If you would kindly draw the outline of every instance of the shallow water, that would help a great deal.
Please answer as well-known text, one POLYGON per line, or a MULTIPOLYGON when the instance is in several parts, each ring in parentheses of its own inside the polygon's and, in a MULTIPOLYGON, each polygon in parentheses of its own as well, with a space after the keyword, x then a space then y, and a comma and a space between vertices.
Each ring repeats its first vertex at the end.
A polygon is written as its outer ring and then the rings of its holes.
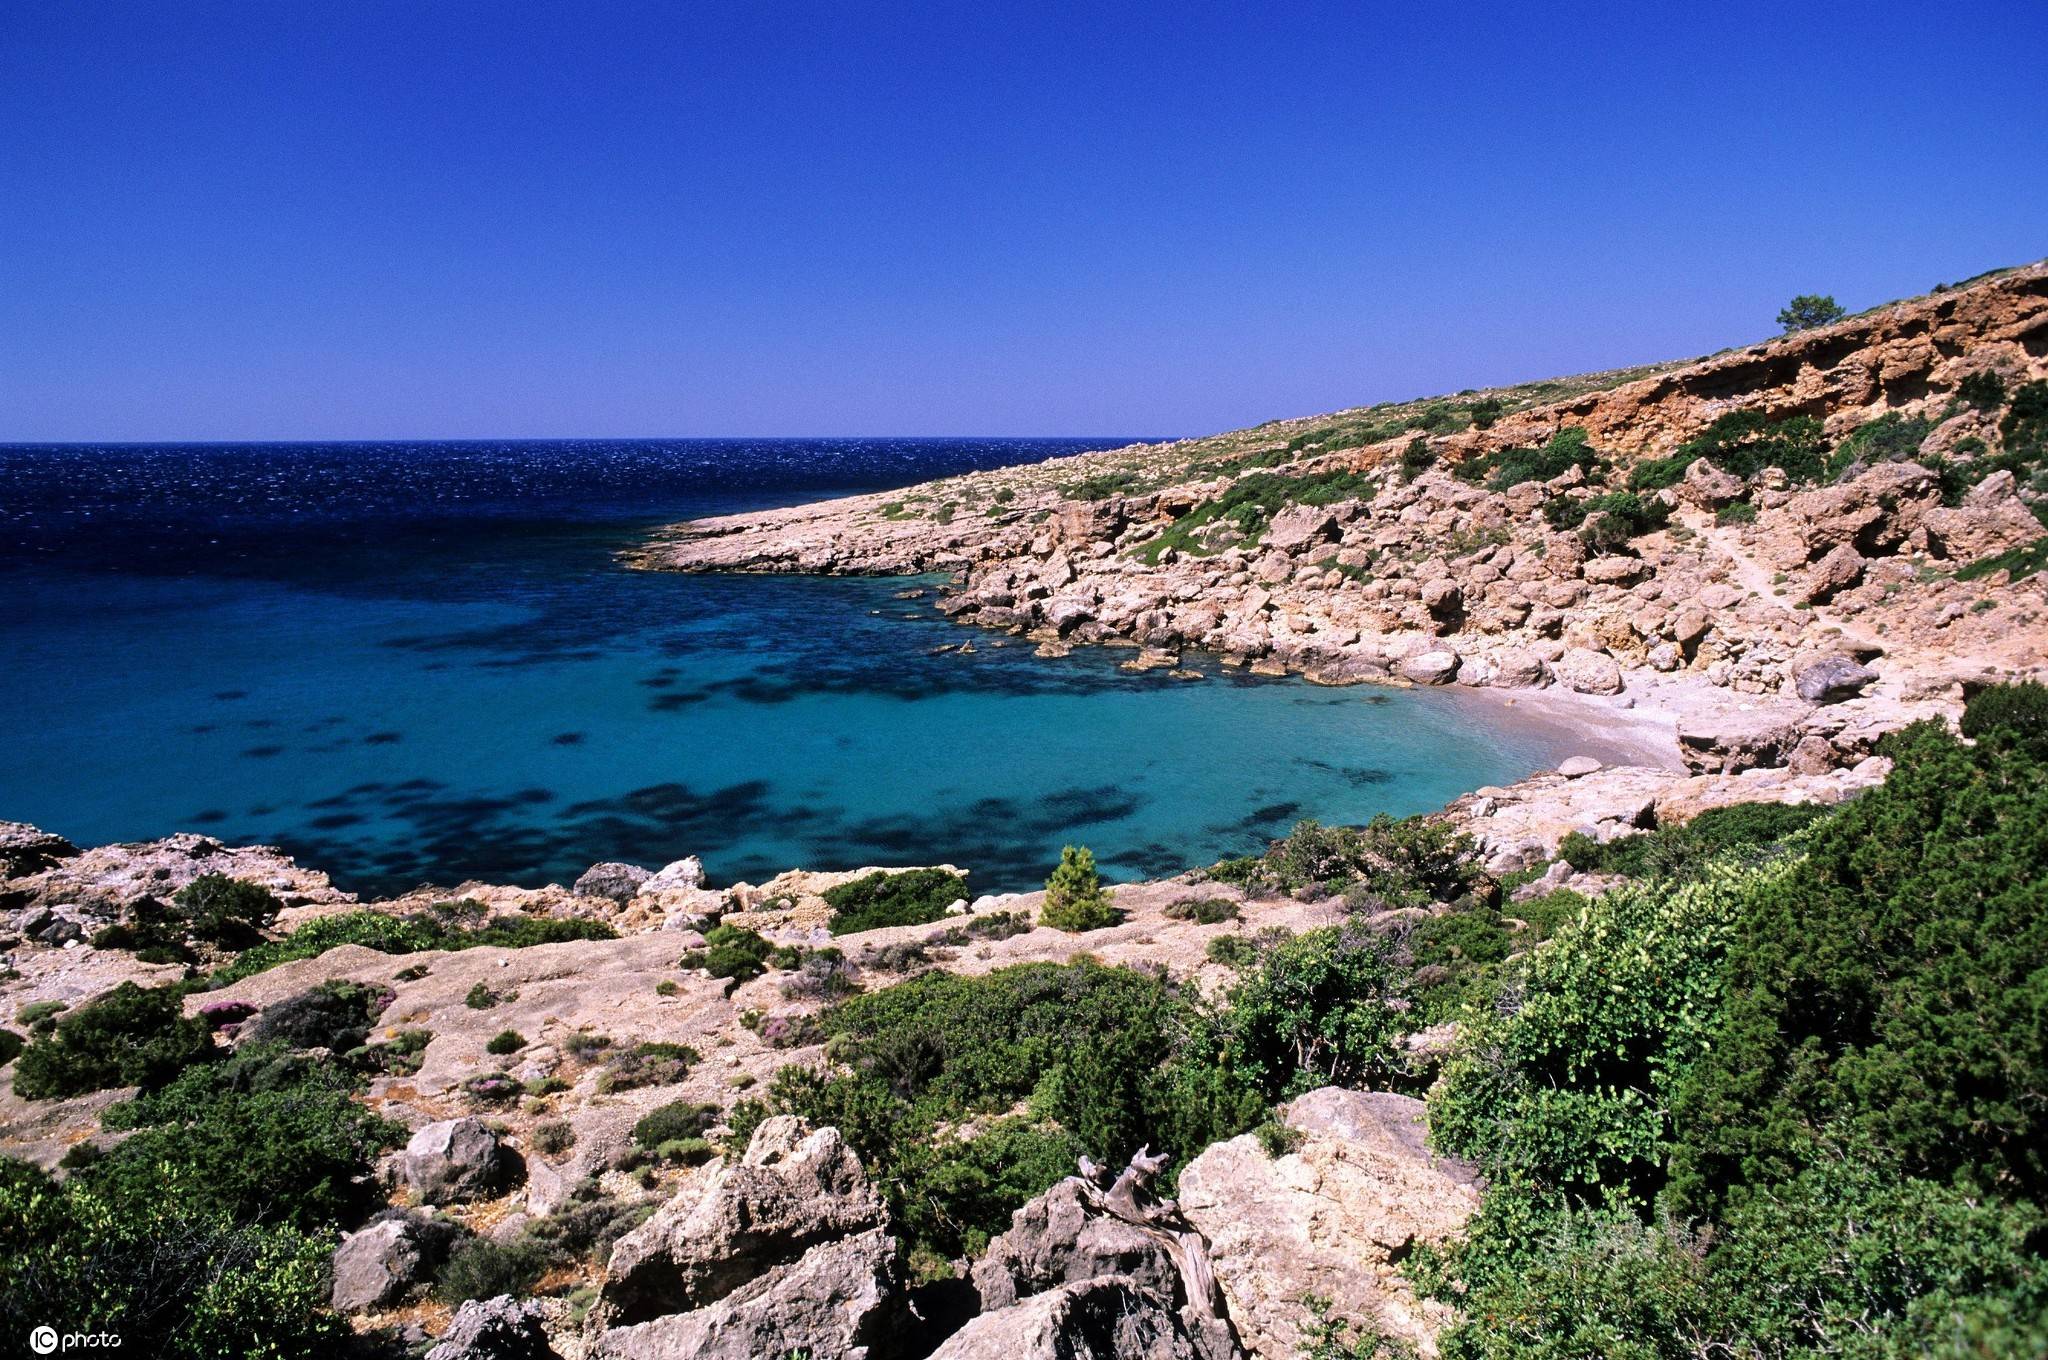
POLYGON ((752 441, 0 450, 0 673, 9 751, 0 765, 0 817, 31 821, 86 844, 197 829, 228 840, 276 842, 355 890, 386 891, 431 881, 567 882, 591 862, 704 856, 713 882, 761 878, 785 868, 953 861, 984 891, 1034 885, 1067 840, 1091 845, 1112 878, 1158 874, 1256 848, 1303 816, 1338 822, 1431 809, 1481 784, 1512 780, 1565 754, 1554 731, 1497 721, 1497 710, 1445 693, 1323 688, 1221 671, 1198 684, 1117 670, 1127 651, 1087 649, 1050 661, 1007 639, 945 623, 900 580, 686 576, 621 570, 612 555, 656 522, 910 481, 1126 441, 1093 441, 752 441), (973 655, 930 653, 972 638, 973 655))

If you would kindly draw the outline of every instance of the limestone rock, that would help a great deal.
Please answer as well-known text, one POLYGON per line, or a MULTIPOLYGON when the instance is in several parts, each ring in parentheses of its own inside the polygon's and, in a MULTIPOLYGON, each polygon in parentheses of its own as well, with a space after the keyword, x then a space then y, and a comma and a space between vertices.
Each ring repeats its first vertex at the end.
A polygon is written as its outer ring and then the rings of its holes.
POLYGON ((1461 660, 1456 653, 1448 650, 1432 650, 1409 656, 1398 665, 1401 676, 1416 684, 1429 685, 1448 684, 1457 676, 1461 660))
POLYGON ((1604 765, 1600 760, 1586 756, 1574 756, 1566 759, 1558 765, 1558 772, 1569 779, 1578 779, 1598 772, 1604 765))
POLYGON ((396 1303, 431 1271, 456 1236, 455 1226, 444 1221, 395 1213, 346 1236, 333 1255, 332 1307, 342 1313, 367 1311, 396 1303))
POLYGON ((505 1294, 488 1300, 464 1301, 440 1342, 427 1353, 426 1360, 556 1360, 557 1354, 549 1344, 542 1323, 544 1308, 534 1301, 519 1302, 505 1294))
POLYGON ((818 1244, 792 1262, 746 1281, 708 1306, 610 1330, 601 1336, 591 1354, 604 1360, 753 1360, 757 1357, 806 1355, 857 1360, 895 1352, 891 1342, 899 1327, 902 1281, 896 1241, 878 1229, 818 1244))
POLYGON ((619 862, 601 862, 590 867, 576 880, 572 890, 579 895, 604 898, 623 906, 629 903, 653 875, 640 866, 619 862))
POLYGON ((1422 1102, 1395 1094, 1355 1092, 1332 1087, 1310 1092, 1283 1108, 1280 1118, 1305 1136, 1297 1149, 1275 1160, 1249 1135, 1213 1145, 1187 1165, 1180 1177, 1181 1210, 1208 1240, 1212 1261, 1242 1343, 1260 1360, 1292 1360, 1300 1351, 1309 1295, 1329 1299, 1333 1315, 1430 1349, 1446 1314, 1441 1306, 1419 1302, 1397 1265, 1414 1243, 1440 1241, 1456 1233, 1478 1205, 1479 1193, 1469 1168, 1433 1156, 1425 1145, 1422 1102))
POLYGON ((15 878, 39 872, 62 860, 79 855, 78 849, 64 838, 25 823, 0 821, 0 879, 15 878))
POLYGON ((1569 649, 1551 666, 1555 677, 1560 683, 1579 693, 1598 694, 1618 693, 1624 686, 1619 666, 1612 657, 1600 652, 1581 647, 1569 649))
POLYGON ((1126 1278, 1111 1276, 1063 1286, 975 1318, 932 1353, 930 1360, 1198 1360, 1198 1351, 1167 1299, 1126 1278))
POLYGON ((611 1253, 603 1296, 624 1324, 705 1307, 776 1269, 795 1264, 814 1247, 888 1226, 886 1210, 858 1161, 835 1128, 806 1133, 794 1116, 777 1116, 761 1123, 740 1162, 715 1164, 708 1174, 618 1241, 611 1253))
POLYGON ((1288 550, 1333 538, 1337 527, 1335 518, 1328 508, 1310 505, 1294 505, 1282 509, 1273 516, 1262 538, 1263 544, 1277 549, 1288 550))
POLYGON ((1852 697, 1877 678, 1877 672, 1858 663, 1853 657, 1840 653, 1835 653, 1803 665, 1794 674, 1794 684, 1799 697, 1813 703, 1831 703, 1852 697))
POLYGON ((1688 467, 1682 479, 1674 489, 1678 499, 1683 502, 1709 509, 1715 509, 1732 502, 1745 494, 1747 487, 1743 479, 1718 467, 1706 458, 1695 459, 1688 467))
POLYGON ((474 1116, 431 1123, 413 1135, 400 1158, 400 1172, 405 1184, 425 1202, 436 1204, 454 1203, 488 1196, 500 1189, 508 1178, 511 1159, 493 1132, 474 1116))
POLYGON ((653 895, 674 890, 696 890, 704 887, 705 872, 701 859, 693 855, 672 862, 642 881, 639 886, 638 895, 653 895))

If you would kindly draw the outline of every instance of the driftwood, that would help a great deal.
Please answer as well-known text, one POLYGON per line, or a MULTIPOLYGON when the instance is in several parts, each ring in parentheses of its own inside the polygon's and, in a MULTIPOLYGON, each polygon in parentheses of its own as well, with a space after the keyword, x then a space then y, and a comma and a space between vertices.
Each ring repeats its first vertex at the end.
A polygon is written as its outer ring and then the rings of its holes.
POLYGON ((1080 1177, 1087 1189, 1084 1197, 1092 1209, 1134 1227, 1161 1244, 1179 1273, 1186 1302, 1182 1309, 1182 1318, 1204 1360, 1240 1360, 1243 1355, 1209 1258, 1206 1239, 1185 1220, 1175 1200, 1151 1200, 1148 1187, 1169 1161, 1165 1154, 1152 1154, 1148 1145, 1140 1149, 1106 1189, 1102 1185, 1108 1173, 1084 1155, 1079 1160, 1080 1177))

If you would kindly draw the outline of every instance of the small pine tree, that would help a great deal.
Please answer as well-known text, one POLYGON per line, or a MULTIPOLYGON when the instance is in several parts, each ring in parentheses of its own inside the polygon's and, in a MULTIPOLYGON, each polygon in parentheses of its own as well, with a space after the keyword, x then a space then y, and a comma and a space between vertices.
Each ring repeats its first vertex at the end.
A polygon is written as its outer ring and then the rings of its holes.
POLYGON ((1847 314, 1831 295, 1797 295, 1775 318, 1787 334, 1826 325, 1842 319, 1847 314))
POLYGON ((1087 847, 1063 846, 1060 862, 1048 880, 1040 921, 1047 926, 1075 933, 1102 928, 1112 923, 1113 915, 1099 878, 1093 854, 1087 847))

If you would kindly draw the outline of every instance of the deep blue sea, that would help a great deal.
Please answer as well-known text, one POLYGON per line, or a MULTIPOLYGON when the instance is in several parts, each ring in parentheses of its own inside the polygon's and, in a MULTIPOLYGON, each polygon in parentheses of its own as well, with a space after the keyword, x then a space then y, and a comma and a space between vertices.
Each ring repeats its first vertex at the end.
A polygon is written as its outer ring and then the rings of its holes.
POLYGON ((1090 844, 1113 878, 1161 873, 1256 848, 1303 816, 1343 822, 1432 808, 1480 784, 1517 778, 1563 754, 1532 734, 1497 731, 1466 698, 1235 676, 1191 684, 1117 670, 1128 651, 1087 649, 1054 661, 977 632, 972 656, 930 653, 970 637, 890 580, 691 576, 623 570, 613 555, 654 525, 681 518, 876 489, 1128 441, 870 439, 0 447, 0 819, 27 820, 86 844, 198 830, 232 841, 278 843, 354 890, 391 891, 430 881, 567 882, 594 860, 664 861, 701 853, 716 884, 802 867, 953 861, 985 892, 1037 884, 1066 841, 1090 844))

